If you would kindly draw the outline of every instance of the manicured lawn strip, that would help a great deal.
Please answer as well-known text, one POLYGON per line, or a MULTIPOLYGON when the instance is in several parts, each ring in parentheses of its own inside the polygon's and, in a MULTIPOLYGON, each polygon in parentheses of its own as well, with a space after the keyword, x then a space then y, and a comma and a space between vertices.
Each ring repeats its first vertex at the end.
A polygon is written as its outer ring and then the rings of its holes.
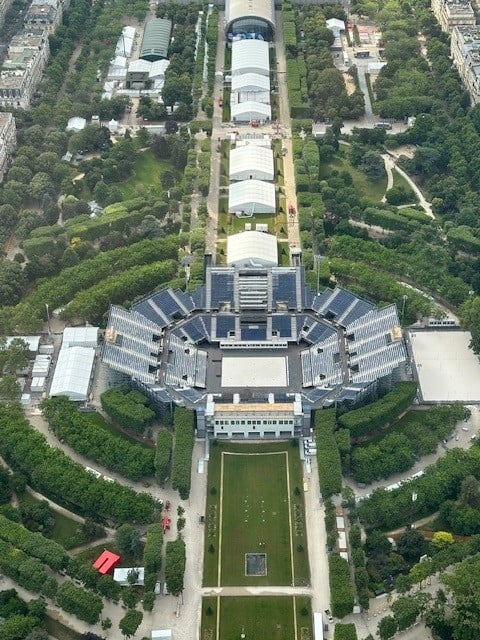
POLYGON ((240 585, 276 585, 291 584, 290 543, 290 532, 288 524, 287 479, 287 464, 285 452, 279 452, 270 454, 248 455, 223 454, 223 499, 221 509, 222 519, 220 525, 222 529, 221 563, 221 584, 229 586, 240 585), (245 576, 245 554, 250 552, 267 553, 267 576, 245 576))
MULTIPOLYGON (((295 583, 299 585, 309 583, 308 551, 306 538, 302 472, 298 456, 298 449, 283 441, 282 443, 261 443, 249 444, 229 443, 213 444, 210 453, 208 476, 207 502, 205 514, 205 544, 204 577, 203 582, 205 586, 217 586, 218 543, 220 508, 220 464, 222 451, 248 453, 258 453, 288 451, 290 477, 290 500, 292 511, 293 545, 295 576, 295 583)), ((249 551, 262 552, 258 545, 259 540, 267 542, 265 549, 267 556, 267 570, 270 575, 272 555, 271 531, 267 528, 268 536, 264 541, 260 535, 268 523, 263 523, 259 518, 261 527, 257 532, 255 527, 253 534, 261 537, 253 540, 254 548, 249 551)), ((263 467, 257 480, 255 509, 261 509, 261 499, 267 500, 262 494, 268 471, 263 467)), ((284 530, 284 537, 289 535, 287 503, 283 502, 287 496, 282 493, 279 497, 282 510, 285 509, 285 520, 280 520, 278 515, 274 516, 276 525, 284 530)), ((239 584, 272 584, 267 574, 268 582, 261 582, 262 578, 249 578, 245 581, 243 560, 241 566, 234 569, 242 580, 239 584)), ((236 506, 232 494, 226 495, 224 486, 223 500, 233 505, 232 509, 242 509, 240 516, 246 512, 239 502, 236 506)), ((290 577, 290 549, 288 536, 286 548, 288 557, 282 563, 290 577)), ((250 507, 249 522, 245 523, 245 517, 240 517, 237 513, 237 519, 242 520, 242 538, 246 532, 245 525, 252 527, 251 517, 252 507, 250 507)), ((224 547, 222 563, 230 561, 224 547)), ((252 533, 247 531, 250 540, 252 533)), ((284 478, 282 482, 284 487, 286 482, 284 478)), ((263 460, 268 460, 266 455, 263 460)), ((238 478, 234 481, 238 484, 238 478)))
POLYGON ((243 629, 247 638, 268 638, 268 640, 294 640, 294 638, 309 640, 312 638, 311 611, 311 603, 308 597, 250 597, 207 597, 202 599, 202 612, 201 635, 202 639, 216 640, 217 614, 221 615, 219 640, 238 640, 243 629), (298 631, 295 636, 293 612, 295 606, 298 631))

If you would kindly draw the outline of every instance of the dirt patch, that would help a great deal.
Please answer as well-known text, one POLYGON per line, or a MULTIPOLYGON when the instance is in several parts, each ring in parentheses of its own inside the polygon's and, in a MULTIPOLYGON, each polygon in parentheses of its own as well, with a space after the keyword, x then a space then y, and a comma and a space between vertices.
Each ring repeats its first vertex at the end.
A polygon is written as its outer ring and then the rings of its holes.
POLYGON ((347 94, 348 95, 350 95, 354 93, 356 89, 356 86, 354 81, 352 77, 347 73, 343 73, 344 80, 346 88, 347 94))

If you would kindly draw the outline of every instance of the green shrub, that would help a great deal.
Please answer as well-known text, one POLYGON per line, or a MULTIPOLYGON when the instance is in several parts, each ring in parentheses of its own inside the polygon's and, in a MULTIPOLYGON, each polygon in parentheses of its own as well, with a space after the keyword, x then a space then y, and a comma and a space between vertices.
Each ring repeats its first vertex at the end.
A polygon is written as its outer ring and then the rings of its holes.
POLYGON ((329 555, 329 572, 330 594, 332 612, 335 617, 342 618, 349 614, 353 611, 354 601, 354 597, 350 574, 350 570, 348 562, 336 554, 329 555))
POLYGON ((320 488, 323 497, 328 498, 341 492, 342 479, 341 474, 341 462, 337 444, 334 436, 335 422, 335 409, 317 410, 315 413, 315 427, 316 439, 318 444, 317 451, 317 458, 320 488))
POLYGON ((417 390, 417 382, 406 381, 397 383, 395 389, 380 399, 372 403, 344 414, 339 418, 338 422, 342 427, 350 430, 351 437, 354 438, 364 435, 368 433, 372 433, 384 427, 400 416, 401 413, 411 405, 416 394, 417 390))
POLYGON ((165 482, 170 475, 172 452, 172 445, 173 439, 171 433, 165 429, 160 429, 157 434, 155 461, 155 472, 157 483, 161 486, 163 486, 165 482))
POLYGON ((194 415, 193 411, 177 407, 174 414, 175 438, 175 442, 172 465, 172 487, 178 490, 182 499, 187 499, 190 493, 192 457, 194 441, 194 415))

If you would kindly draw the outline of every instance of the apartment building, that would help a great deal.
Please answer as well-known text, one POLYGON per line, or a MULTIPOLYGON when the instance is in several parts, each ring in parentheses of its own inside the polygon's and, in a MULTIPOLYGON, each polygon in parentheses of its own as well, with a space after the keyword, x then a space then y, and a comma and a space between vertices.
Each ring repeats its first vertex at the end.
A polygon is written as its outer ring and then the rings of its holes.
POLYGON ((29 27, 13 37, 8 48, 6 58, 0 70, 0 106, 7 108, 29 108, 32 97, 36 87, 41 78, 49 57, 48 31, 43 28, 29 27))
POLYGON ((16 127, 14 118, 11 113, 0 113, 0 183, 3 179, 16 146, 16 127))
POLYGON ((451 39, 451 54, 458 71, 461 80, 469 94, 473 105, 480 103, 480 25, 478 26, 457 26, 453 28, 451 39))
POLYGON ((24 22, 26 27, 41 27, 46 29, 49 33, 53 33, 58 25, 62 23, 63 10, 64 6, 61 0, 33 0, 28 9, 25 15, 24 22))
POLYGON ((462 25, 469 26, 474 26, 476 22, 475 15, 470 0, 432 0, 432 10, 443 31, 447 33, 451 33, 454 27, 462 25))

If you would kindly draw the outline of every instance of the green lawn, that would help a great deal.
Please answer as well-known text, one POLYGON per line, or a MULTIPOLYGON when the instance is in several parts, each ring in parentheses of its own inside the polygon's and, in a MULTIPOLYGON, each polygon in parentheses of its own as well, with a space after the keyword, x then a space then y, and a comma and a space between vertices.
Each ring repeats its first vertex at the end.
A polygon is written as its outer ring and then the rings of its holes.
MULTIPOLYGON (((233 234, 245 231, 245 223, 250 223, 255 231, 255 224, 259 223, 268 224, 268 232, 280 238, 286 238, 288 233, 288 226, 287 215, 283 212, 275 214, 256 214, 251 217, 245 218, 240 218, 233 214, 229 215, 227 212, 228 202, 228 198, 220 198, 219 202, 218 225, 218 238, 220 239, 233 234)), ((284 208, 285 200, 284 196, 279 196, 279 206, 284 208)))
POLYGON ((204 581, 205 586, 266 585, 289 585, 294 581, 296 585, 309 584, 309 573, 301 469, 297 448, 285 443, 246 444, 222 443, 212 447, 209 464, 208 494, 206 515, 204 581), (245 576, 245 557, 246 553, 266 553, 267 576, 245 576), (293 578, 292 573, 292 550, 293 554, 293 578), (221 564, 220 576, 217 568, 221 564))
POLYGON ((380 180, 373 182, 368 180, 363 172, 353 167, 348 158, 348 152, 341 147, 333 159, 333 160, 327 163, 321 163, 320 168, 320 179, 328 178, 332 170, 343 171, 347 171, 352 177, 354 185, 360 196, 368 198, 373 202, 380 202, 385 193, 387 185, 387 179, 386 175, 380 180))
POLYGON ((417 197, 410 185, 404 177, 398 173, 398 171, 394 169, 393 172, 393 187, 402 187, 409 194, 409 198, 408 203, 417 203, 417 197))
MULTIPOLYGON (((74 536, 79 526, 79 523, 69 518, 65 515, 51 509, 55 521, 55 525, 49 538, 57 542, 62 545, 70 538, 74 536)), ((41 501, 26 492, 22 497, 22 502, 30 504, 37 504, 41 501)))
POLYGON ((81 634, 66 626, 60 622, 51 617, 47 615, 45 619, 45 625, 49 634, 57 640, 81 640, 82 636, 81 634))
POLYGON ((163 193, 163 189, 161 185, 160 178, 163 171, 168 170, 173 171, 177 173, 170 162, 156 159, 154 155, 149 151, 143 151, 138 154, 134 167, 134 173, 129 179, 118 185, 123 193, 125 200, 135 198, 139 192, 146 192, 159 196, 163 193))
POLYGON ((254 597, 246 596, 240 597, 204 598, 202 604, 202 617, 201 640, 238 640, 242 631, 247 639, 284 640, 312 640, 311 610, 310 599, 303 597, 254 597), (217 618, 220 614, 220 620, 217 627, 217 618))

